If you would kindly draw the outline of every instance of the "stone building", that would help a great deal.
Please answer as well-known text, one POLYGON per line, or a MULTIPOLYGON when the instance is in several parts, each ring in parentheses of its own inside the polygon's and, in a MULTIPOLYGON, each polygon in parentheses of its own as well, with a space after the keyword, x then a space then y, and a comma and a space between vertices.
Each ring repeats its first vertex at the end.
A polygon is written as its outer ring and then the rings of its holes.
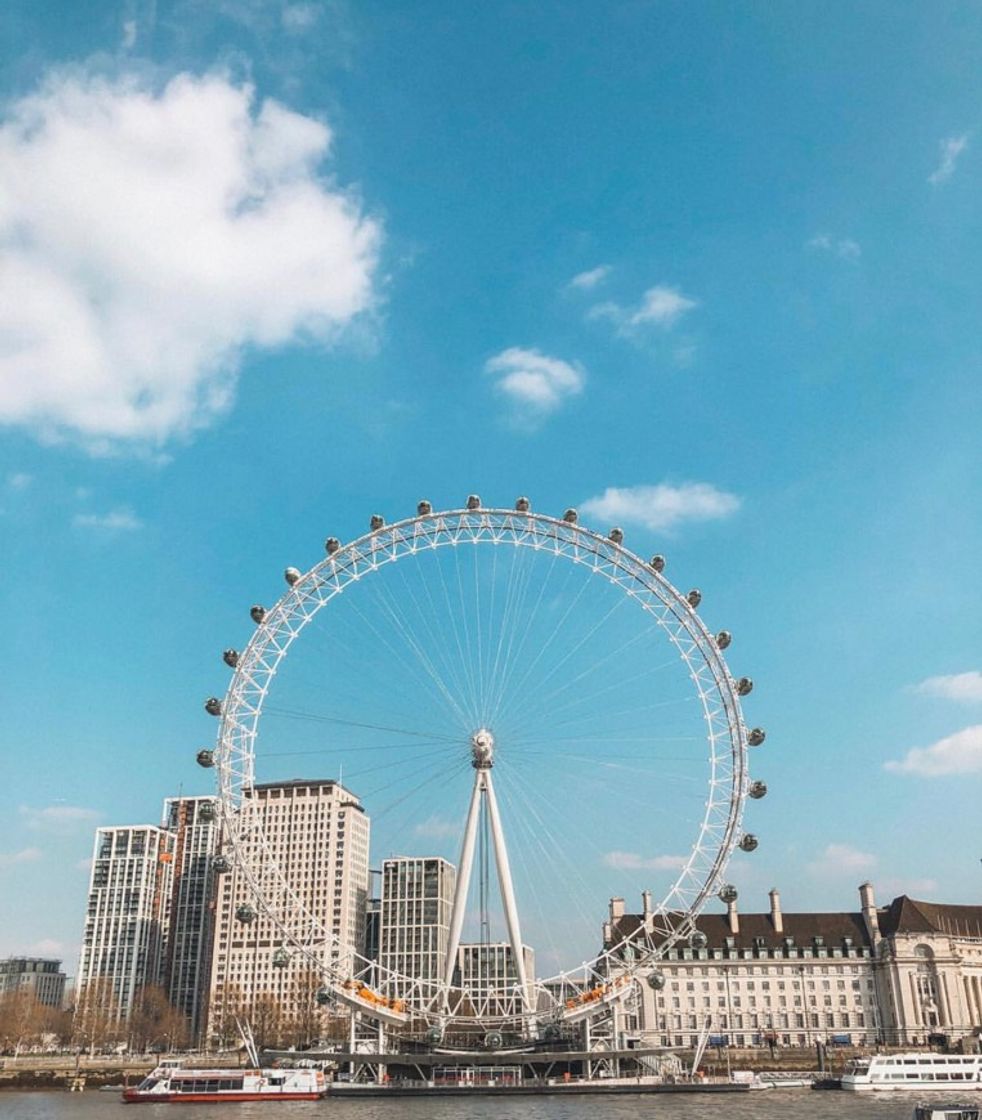
POLYGON ((22 957, 13 957, 0 961, 0 998, 22 992, 28 992, 36 1003, 58 1009, 63 1006, 66 980, 66 976, 61 968, 62 960, 22 957))
MULTIPOLYGON (((847 1045, 912 1045, 943 1034, 949 1041, 977 1037, 982 1027, 982 907, 937 905, 899 897, 886 908, 877 908, 870 883, 860 886, 860 910, 851 913, 783 913, 779 892, 772 890, 768 911, 742 914, 733 899, 723 914, 703 913, 696 923, 697 937, 676 947, 654 964, 633 964, 630 948, 622 956, 639 979, 633 1003, 622 1011, 620 1029, 653 1045, 690 1047, 704 1034, 734 1046, 809 1046, 818 1041, 847 1045), (664 980, 660 988, 647 981, 656 969, 664 980)), ((604 929, 605 947, 611 948, 652 919, 651 913, 625 914, 623 899, 613 899, 604 929)))

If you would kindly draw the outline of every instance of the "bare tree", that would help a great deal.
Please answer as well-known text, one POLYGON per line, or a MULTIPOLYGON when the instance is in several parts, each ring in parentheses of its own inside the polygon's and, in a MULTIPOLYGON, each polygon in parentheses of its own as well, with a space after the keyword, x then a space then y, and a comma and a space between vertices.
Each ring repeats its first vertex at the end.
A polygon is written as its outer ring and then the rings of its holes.
POLYGON ((110 979, 98 976, 80 988, 76 1004, 73 1027, 75 1044, 81 1049, 86 1049, 91 1053, 103 1049, 108 1045, 122 1040, 125 1036, 125 1027, 121 1021, 121 1010, 110 979))
POLYGON ((129 1022, 130 1048, 144 1052, 150 1049, 170 1050, 187 1046, 188 1032, 188 1022, 171 1004, 163 987, 159 985, 146 985, 137 995, 129 1022))
POLYGON ((0 1000, 0 1042, 4 1051, 10 1050, 16 1057, 22 1047, 29 1045, 38 1039, 42 1031, 43 1014, 41 1005, 37 1002, 33 992, 23 989, 7 993, 0 1000))

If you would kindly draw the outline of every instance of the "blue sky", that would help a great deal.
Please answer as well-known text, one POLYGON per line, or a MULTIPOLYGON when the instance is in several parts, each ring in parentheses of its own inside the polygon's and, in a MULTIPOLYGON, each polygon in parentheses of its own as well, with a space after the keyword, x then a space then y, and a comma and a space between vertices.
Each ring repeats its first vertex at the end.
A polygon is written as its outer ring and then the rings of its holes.
POLYGON ((358 5, 242 0, 37 6, 12 0, 1 14, 0 246, 0 539, 3 679, 0 952, 76 953, 94 824, 156 820, 163 796, 211 788, 192 758, 215 732, 200 703, 227 683, 219 651, 249 639, 248 605, 278 597, 283 567, 316 563, 328 533, 350 540, 376 511, 395 521, 423 498, 452 507, 472 491, 501 506, 526 492, 545 513, 581 506, 599 530, 622 523, 630 548, 667 554, 676 585, 703 589, 702 617, 735 633, 729 663, 758 682, 747 715, 769 732, 752 765, 772 791, 750 814, 762 846, 732 865, 746 908, 763 908, 768 887, 781 887, 786 909, 855 907, 857 883, 871 877, 883 902, 899 891, 957 903, 979 898, 977 807, 982 759, 980 427, 982 12, 965 5, 604 4, 358 5))

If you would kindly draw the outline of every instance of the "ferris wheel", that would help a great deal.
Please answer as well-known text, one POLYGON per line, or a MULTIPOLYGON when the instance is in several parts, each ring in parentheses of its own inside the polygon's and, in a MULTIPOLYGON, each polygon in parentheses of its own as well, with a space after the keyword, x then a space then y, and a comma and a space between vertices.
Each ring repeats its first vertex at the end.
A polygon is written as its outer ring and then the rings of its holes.
POLYGON ((299 956, 321 975, 320 1002, 341 1003, 395 1029, 428 1031, 434 1039, 453 1026, 534 1036, 602 1014, 676 945, 703 946, 695 920, 709 899, 736 897, 724 874, 733 850, 754 851, 759 841, 741 825, 746 800, 764 797, 766 784, 749 776, 748 748, 764 742, 764 731, 745 725, 740 701, 753 690, 751 679, 732 675, 723 657, 732 635, 709 630, 697 613, 701 592, 680 592, 666 577, 664 556, 643 559, 625 547, 623 531, 593 532, 569 509, 558 518, 535 512, 523 497, 511 509, 488 508, 473 494, 461 508, 438 512, 422 500, 414 516, 389 524, 376 514, 367 533, 346 544, 328 537, 325 558, 305 572, 286 568, 287 590, 272 608, 252 607, 255 629, 245 649, 223 654, 233 674, 224 699, 210 698, 205 709, 221 719, 216 747, 198 756, 203 765, 215 765, 225 843, 255 902, 280 935, 284 961, 299 956), (372 819, 373 851, 425 855, 440 847, 455 864, 455 883, 437 966, 420 975, 363 947, 338 944, 337 932, 297 893, 275 855, 252 793, 259 768, 267 781, 303 755, 327 757, 358 790, 372 819), (601 942, 599 899, 644 886, 644 920, 613 926, 601 942), (461 966, 467 946, 489 951, 494 943, 509 960, 508 981, 496 985, 461 966), (301 635, 310 636, 312 672, 292 649, 301 635))

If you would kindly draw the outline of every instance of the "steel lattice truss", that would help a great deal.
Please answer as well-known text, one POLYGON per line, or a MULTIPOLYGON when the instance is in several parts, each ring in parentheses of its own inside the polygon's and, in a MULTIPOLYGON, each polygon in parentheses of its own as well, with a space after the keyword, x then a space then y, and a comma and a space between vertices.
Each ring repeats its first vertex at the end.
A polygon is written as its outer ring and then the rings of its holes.
POLYGON ((748 791, 747 738, 736 685, 717 642, 686 597, 654 567, 613 539, 597 534, 572 521, 519 510, 462 509, 416 516, 375 530, 334 551, 295 582, 258 625, 246 649, 240 655, 222 707, 218 744, 214 753, 224 833, 236 864, 255 895, 256 905, 272 921, 286 944, 320 970, 332 997, 391 1024, 512 1026, 534 1034, 545 1023, 602 1015, 612 1002, 629 995, 639 969, 647 968, 679 940, 692 936, 694 919, 720 888, 729 858, 739 840, 744 801, 748 791), (428 550, 464 546, 508 546, 531 549, 577 564, 614 585, 651 615, 685 664, 704 715, 709 757, 709 780, 704 815, 687 861, 665 897, 654 907, 651 920, 575 971, 533 981, 532 1016, 522 995, 448 989, 440 980, 421 981, 388 972, 341 945, 289 886, 261 829, 256 800, 249 795, 254 783, 254 752, 263 706, 279 665, 308 623, 341 592, 390 563, 428 550))

